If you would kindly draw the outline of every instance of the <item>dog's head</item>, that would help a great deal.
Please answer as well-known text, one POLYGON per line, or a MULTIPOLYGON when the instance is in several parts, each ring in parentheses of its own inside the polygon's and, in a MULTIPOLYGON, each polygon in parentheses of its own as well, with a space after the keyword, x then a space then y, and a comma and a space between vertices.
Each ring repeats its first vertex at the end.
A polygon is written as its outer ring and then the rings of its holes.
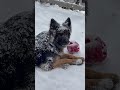
POLYGON ((68 17, 66 21, 60 25, 58 22, 53 19, 51 19, 49 32, 51 36, 53 36, 54 39, 53 40, 54 44, 58 46, 62 47, 66 46, 69 42, 70 37, 71 33, 71 21, 69 17, 68 17))

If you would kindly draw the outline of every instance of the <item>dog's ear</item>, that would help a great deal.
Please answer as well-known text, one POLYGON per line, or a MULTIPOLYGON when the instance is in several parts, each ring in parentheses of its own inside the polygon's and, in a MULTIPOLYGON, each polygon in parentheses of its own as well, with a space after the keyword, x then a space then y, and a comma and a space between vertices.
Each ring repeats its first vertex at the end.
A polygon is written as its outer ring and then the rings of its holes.
POLYGON ((56 23, 58 22, 53 19, 51 19, 50 24, 50 30, 49 28, 50 35, 55 36, 57 28, 59 27, 59 23, 56 23))
POLYGON ((50 24, 50 29, 57 30, 55 29, 59 27, 59 24, 56 22, 58 21, 55 21, 52 17, 50 24))
POLYGON ((69 16, 63 24, 64 25, 70 27, 71 27, 71 18, 70 20, 69 16))

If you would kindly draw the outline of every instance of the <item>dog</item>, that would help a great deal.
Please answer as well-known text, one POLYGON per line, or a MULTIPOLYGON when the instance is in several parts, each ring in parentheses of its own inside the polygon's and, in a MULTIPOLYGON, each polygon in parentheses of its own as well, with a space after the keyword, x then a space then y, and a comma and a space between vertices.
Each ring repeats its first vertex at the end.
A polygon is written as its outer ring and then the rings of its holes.
POLYGON ((67 45, 68 45, 70 37, 72 30, 71 23, 71 19, 68 17, 65 22, 61 25, 56 21, 52 18, 50 22, 50 26, 49 31, 44 31, 39 34, 35 37, 35 54, 36 66, 40 66, 42 69, 47 71, 52 69, 55 68, 70 64, 82 65, 80 64, 82 64, 84 60, 85 59, 81 57, 77 57, 70 54, 64 54, 64 52, 63 51, 66 46, 67 45), (82 60, 77 60, 80 59, 82 60))

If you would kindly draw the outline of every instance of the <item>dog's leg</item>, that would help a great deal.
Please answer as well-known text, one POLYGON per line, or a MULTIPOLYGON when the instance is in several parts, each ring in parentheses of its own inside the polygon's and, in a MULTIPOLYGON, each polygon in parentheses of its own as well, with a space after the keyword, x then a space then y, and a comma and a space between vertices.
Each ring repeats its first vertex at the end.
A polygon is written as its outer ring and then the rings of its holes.
POLYGON ((71 54, 64 54, 60 57, 62 58, 75 59, 81 59, 83 57, 78 57, 71 54))
POLYGON ((97 71, 92 70, 87 68, 85 71, 86 75, 85 73, 86 76, 84 76, 88 79, 100 79, 109 78, 113 80, 114 84, 118 83, 119 81, 119 76, 115 74, 109 73, 95 72, 97 71))
POLYGON ((53 66, 53 68, 61 67, 62 65, 67 64, 71 64, 76 61, 78 60, 76 59, 59 59, 55 60, 55 61, 52 66, 53 66))
POLYGON ((60 57, 63 59, 66 59, 64 58, 69 59, 78 59, 76 61, 71 64, 72 65, 79 65, 83 64, 84 60, 85 61, 83 57, 78 57, 71 54, 64 54, 60 57))

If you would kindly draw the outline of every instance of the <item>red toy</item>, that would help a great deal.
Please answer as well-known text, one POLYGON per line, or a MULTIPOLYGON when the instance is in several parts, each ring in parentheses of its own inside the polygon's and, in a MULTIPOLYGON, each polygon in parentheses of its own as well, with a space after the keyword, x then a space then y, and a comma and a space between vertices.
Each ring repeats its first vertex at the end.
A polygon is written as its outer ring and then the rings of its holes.
POLYGON ((101 37, 95 36, 87 35, 85 39, 85 60, 86 64, 97 64, 103 62, 107 56, 107 50, 105 42, 100 38, 101 37))
POLYGON ((67 49, 69 53, 73 54, 74 53, 79 52, 80 48, 79 49, 79 44, 75 41, 70 41, 68 45, 67 44, 67 49))

